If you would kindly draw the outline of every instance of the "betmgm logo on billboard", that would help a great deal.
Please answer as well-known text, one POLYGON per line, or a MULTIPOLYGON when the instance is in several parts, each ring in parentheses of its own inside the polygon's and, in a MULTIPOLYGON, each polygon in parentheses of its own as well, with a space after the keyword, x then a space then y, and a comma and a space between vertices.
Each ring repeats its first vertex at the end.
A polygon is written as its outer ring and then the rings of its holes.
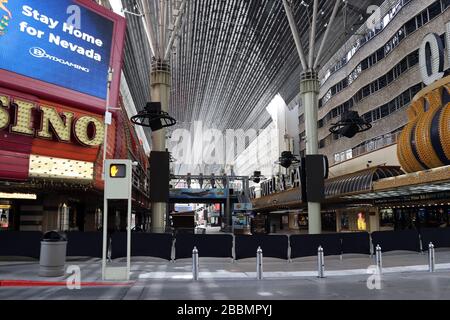
POLYGON ((48 59, 53 61, 73 68, 88 73, 90 72, 90 69, 79 65, 54 56, 48 54, 44 49, 37 47, 31 47, 29 51, 30 55, 36 58, 41 59, 48 59))
POLYGON ((8 1, 9 0, 0 0, 0 36, 1 36, 7 33, 10 20, 12 19, 12 14, 9 10, 6 5, 8 1))

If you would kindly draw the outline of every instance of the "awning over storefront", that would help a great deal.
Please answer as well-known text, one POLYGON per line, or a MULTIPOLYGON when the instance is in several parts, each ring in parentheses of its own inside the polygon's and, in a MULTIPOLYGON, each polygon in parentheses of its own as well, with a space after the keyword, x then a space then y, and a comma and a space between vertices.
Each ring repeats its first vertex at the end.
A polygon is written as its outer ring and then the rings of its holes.
POLYGON ((325 194, 326 198, 332 198, 340 196, 372 191, 373 189, 373 182, 386 178, 398 176, 403 174, 403 171, 397 166, 379 166, 365 169, 351 174, 329 179, 325 183, 325 194))
POLYGON ((370 192, 362 194, 349 195, 343 198, 354 200, 369 199, 381 199, 401 197, 415 195, 423 195, 427 194, 449 192, 450 190, 450 166, 443 167, 417 172, 384 179, 377 181, 373 184, 373 188, 370 192))

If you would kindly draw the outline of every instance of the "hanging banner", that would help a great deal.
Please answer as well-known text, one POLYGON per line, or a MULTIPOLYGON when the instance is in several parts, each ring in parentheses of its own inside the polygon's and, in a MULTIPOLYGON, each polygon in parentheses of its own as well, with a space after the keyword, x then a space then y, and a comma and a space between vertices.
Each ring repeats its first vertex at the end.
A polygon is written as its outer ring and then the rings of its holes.
POLYGON ((227 191, 223 189, 170 189, 170 198, 175 199, 227 199, 227 191))

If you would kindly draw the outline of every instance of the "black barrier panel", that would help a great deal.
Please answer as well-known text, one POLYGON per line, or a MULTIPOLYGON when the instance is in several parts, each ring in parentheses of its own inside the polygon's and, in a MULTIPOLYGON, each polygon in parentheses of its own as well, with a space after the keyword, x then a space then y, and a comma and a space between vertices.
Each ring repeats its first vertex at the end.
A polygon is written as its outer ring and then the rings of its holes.
POLYGON ((102 258, 102 250, 103 240, 101 232, 68 232, 67 235, 68 242, 67 247, 67 256, 74 256, 93 257, 102 258))
MULTIPOLYGON (((167 260, 171 260, 172 242, 172 238, 171 234, 161 234, 139 233, 131 233, 131 256, 154 257, 161 258, 167 260)), ((121 258, 126 257, 127 249, 127 232, 121 232, 112 234, 112 245, 111 255, 112 259, 121 258)))
POLYGON ((404 230, 400 231, 378 231, 372 233, 372 241, 374 252, 377 245, 380 245, 383 252, 398 250, 413 251, 420 252, 420 248, 419 235, 417 230, 404 230))
POLYGON ((30 257, 38 259, 40 256, 40 244, 43 234, 37 231, 0 231, 0 256, 30 257))
POLYGON ((194 247, 197 247, 199 253, 199 257, 210 257, 223 258, 232 257, 232 253, 233 239, 232 235, 206 235, 200 234, 198 235, 181 233, 176 235, 175 250, 175 255, 176 259, 188 258, 192 257, 192 252, 194 247))
POLYGON ((284 235, 257 235, 249 236, 239 235, 235 237, 235 251, 237 260, 247 258, 256 257, 258 247, 262 247, 261 248, 263 252, 263 257, 270 257, 283 259, 288 260, 288 237, 284 235))
POLYGON ((322 247, 324 251, 324 255, 328 256, 331 255, 339 255, 342 253, 341 248, 341 239, 340 234, 335 233, 331 234, 304 235, 291 235, 290 238, 291 254, 291 258, 305 257, 312 256, 317 256, 319 246, 323 246, 322 247))
POLYGON ((356 233, 341 233, 340 236, 342 240, 342 254, 365 254, 370 255, 370 238, 369 233, 365 232, 358 232, 356 233))
POLYGON ((426 229, 421 229, 422 243, 424 251, 428 250, 429 243, 432 242, 435 248, 437 248, 450 247, 450 228, 424 228, 426 229))

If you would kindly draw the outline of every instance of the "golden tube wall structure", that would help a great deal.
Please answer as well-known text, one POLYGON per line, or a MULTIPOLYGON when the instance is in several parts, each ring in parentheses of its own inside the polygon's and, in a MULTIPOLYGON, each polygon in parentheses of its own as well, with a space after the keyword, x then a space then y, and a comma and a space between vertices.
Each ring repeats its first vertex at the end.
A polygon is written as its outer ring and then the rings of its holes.
POLYGON ((400 163, 405 171, 410 173, 443 166, 450 165, 450 75, 421 90, 415 97, 411 105, 407 111, 409 122, 401 132, 398 143, 398 156, 400 163))

